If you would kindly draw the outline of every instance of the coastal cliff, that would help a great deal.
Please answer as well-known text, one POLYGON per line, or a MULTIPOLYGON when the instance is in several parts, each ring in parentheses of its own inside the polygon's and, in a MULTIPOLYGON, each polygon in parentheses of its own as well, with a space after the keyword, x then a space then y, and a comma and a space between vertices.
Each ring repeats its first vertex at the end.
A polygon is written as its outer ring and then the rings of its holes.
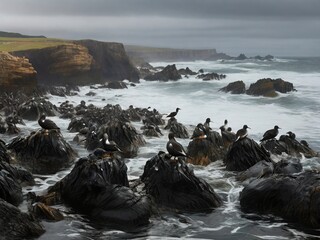
POLYGON ((50 85, 85 85, 115 81, 119 81, 127 79, 136 83, 139 79, 139 75, 137 70, 131 63, 126 53, 122 44, 118 43, 109 43, 90 40, 83 40, 71 43, 67 43, 57 46, 40 49, 35 49, 12 52, 12 55, 27 58, 37 72, 37 77, 39 85, 49 84, 50 85))
POLYGON ((29 60, 23 57, 16 57, 6 52, 0 52, 0 85, 1 89, 8 90, 8 91, 13 90, 19 89, 19 88, 23 87, 26 92, 30 91, 35 88, 37 84, 36 75, 36 71, 30 63, 29 60))
POLYGON ((182 49, 160 48, 144 47, 138 46, 126 45, 125 47, 126 51, 130 58, 136 60, 140 60, 142 59, 148 62, 163 61, 184 61, 207 60, 228 59, 232 58, 224 53, 219 53, 214 49, 200 49, 196 50, 188 49, 182 49))

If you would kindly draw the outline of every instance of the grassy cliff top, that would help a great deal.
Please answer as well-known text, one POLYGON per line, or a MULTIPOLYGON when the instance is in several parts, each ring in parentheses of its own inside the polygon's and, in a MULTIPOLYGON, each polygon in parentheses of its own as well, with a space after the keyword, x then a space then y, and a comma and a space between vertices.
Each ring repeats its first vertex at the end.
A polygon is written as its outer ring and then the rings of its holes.
POLYGON ((38 49, 56 46, 66 44, 71 42, 67 40, 56 39, 50 38, 16 38, 0 37, 0 51, 4 51, 11 52, 25 50, 34 49, 38 49))

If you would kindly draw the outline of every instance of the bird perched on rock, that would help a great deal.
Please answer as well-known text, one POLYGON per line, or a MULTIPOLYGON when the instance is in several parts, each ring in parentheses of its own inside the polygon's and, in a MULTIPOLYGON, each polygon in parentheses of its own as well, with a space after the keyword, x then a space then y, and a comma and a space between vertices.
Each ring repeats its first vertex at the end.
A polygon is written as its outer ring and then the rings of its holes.
POLYGON ((230 131, 224 128, 224 126, 221 126, 220 129, 221 130, 221 134, 224 146, 227 147, 236 140, 236 134, 231 131, 233 130, 230 130, 230 131))
POLYGON ((292 132, 291 131, 287 132, 287 133, 289 137, 290 138, 294 140, 296 137, 296 135, 292 132))
POLYGON ((54 129, 56 130, 60 130, 60 129, 52 120, 48 119, 46 119, 46 117, 44 114, 39 118, 38 123, 43 129, 50 130, 54 129))
POLYGON ((270 129, 265 132, 262 139, 259 141, 264 141, 269 140, 274 138, 278 135, 279 131, 278 129, 280 129, 276 124, 273 129, 270 129))
POLYGON ((222 126, 226 131, 228 128, 228 121, 226 118, 224 121, 224 126, 223 124, 220 128, 220 130, 222 126))
POLYGON ((191 138, 189 139, 202 139, 207 137, 206 134, 204 126, 202 123, 199 123, 196 127, 191 138))
POLYGON ((210 126, 211 119, 209 118, 208 117, 203 125, 205 133, 207 134, 211 131, 209 130, 212 130, 210 126))
POLYGON ((168 137, 169 139, 166 146, 168 153, 175 158, 180 156, 183 157, 187 157, 187 155, 182 145, 176 141, 176 140, 173 133, 169 133, 168 137))
POLYGON ((251 128, 246 125, 244 125, 243 128, 238 130, 236 134, 236 138, 235 142, 246 137, 247 137, 248 133, 247 129, 249 128, 249 129, 251 128))
POLYGON ((176 108, 176 111, 175 112, 171 112, 167 117, 167 118, 171 117, 169 118, 174 118, 177 114, 179 110, 182 110, 180 108, 176 108))
POLYGON ((113 141, 109 141, 108 138, 109 138, 107 133, 104 133, 103 136, 103 138, 99 140, 102 142, 103 148, 105 150, 110 153, 118 152, 122 152, 122 151, 117 144, 113 141))

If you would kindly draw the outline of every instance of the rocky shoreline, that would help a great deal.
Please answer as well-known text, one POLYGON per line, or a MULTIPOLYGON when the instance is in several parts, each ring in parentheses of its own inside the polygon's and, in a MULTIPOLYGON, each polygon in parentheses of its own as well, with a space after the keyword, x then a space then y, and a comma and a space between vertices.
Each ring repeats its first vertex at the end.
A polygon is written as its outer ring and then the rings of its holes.
MULTIPOLYGON (((311 200, 314 211, 318 211, 315 186, 318 186, 317 172, 301 173, 302 167, 299 161, 302 155, 306 157, 319 157, 319 153, 312 150, 304 140, 298 141, 292 132, 281 136, 277 139, 273 138, 257 143, 248 136, 229 141, 226 134, 228 130, 221 126, 221 133, 210 130, 210 119, 203 124, 199 123, 194 130, 187 149, 187 157, 177 156, 161 151, 146 162, 143 174, 133 182, 128 181, 125 159, 137 156, 139 148, 147 143, 145 137, 158 138, 165 129, 177 136, 188 139, 190 137, 184 125, 178 121, 175 115, 169 118, 167 124, 163 115, 155 109, 147 108, 135 108, 131 106, 126 110, 117 105, 108 104, 101 108, 82 102, 75 107, 67 101, 58 106, 51 104, 44 95, 39 94, 31 96, 21 95, 17 98, 7 94, 0 101, 1 113, 6 119, 2 127, 7 130, 2 134, 18 134, 8 129, 24 130, 16 127, 25 120, 36 121, 43 112, 48 116, 57 116, 70 120, 68 131, 77 133, 74 142, 88 151, 88 156, 77 159, 77 153, 63 138, 64 133, 57 129, 37 129, 26 136, 15 137, 9 142, 0 141, 0 183, 2 191, 0 191, 0 211, 9 213, 0 217, 2 231, 6 237, 37 237, 45 231, 40 221, 59 221, 67 216, 53 206, 57 204, 67 204, 94 221, 103 220, 113 224, 115 228, 122 226, 139 226, 148 224, 150 217, 165 208, 170 211, 205 212, 224 207, 221 197, 204 179, 195 175, 190 167, 199 164, 205 166, 215 161, 223 159, 226 171, 239 171, 238 181, 257 179, 258 183, 253 182, 244 188, 240 196, 240 203, 243 211, 273 213, 291 221, 296 221, 307 226, 316 228, 320 226, 320 222, 312 215, 307 219, 308 211, 293 212, 290 216, 287 211, 280 211, 272 205, 263 208, 250 202, 255 201, 265 201, 262 194, 253 194, 252 191, 272 192, 274 198, 284 198, 280 190, 273 190, 273 181, 277 181, 277 185, 281 190, 289 178, 292 184, 311 191, 293 191, 289 194, 294 199, 303 199, 303 204, 307 205, 311 200), (17 207, 23 200, 21 186, 34 184, 33 173, 52 174, 74 164, 74 167, 68 175, 49 189, 42 196, 37 196, 32 192, 28 192, 29 206, 29 213, 22 213, 17 207), (7 232, 8 224, 17 226, 18 232, 7 232), (283 160, 276 164, 270 157, 273 153, 283 160), (139 130, 133 126, 132 122, 141 122, 144 126, 139 130), (311 180, 306 182, 305 175, 311 180), (301 175, 291 176, 297 173, 301 175), (23 217, 25 223, 21 223, 23 217)), ((297 208, 292 202, 291 208, 297 208)))

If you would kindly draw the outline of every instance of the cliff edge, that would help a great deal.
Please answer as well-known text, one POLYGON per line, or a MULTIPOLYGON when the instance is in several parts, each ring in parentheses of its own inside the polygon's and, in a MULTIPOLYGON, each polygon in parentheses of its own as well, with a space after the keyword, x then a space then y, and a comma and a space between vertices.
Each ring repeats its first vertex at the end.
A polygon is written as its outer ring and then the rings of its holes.
POLYGON ((36 75, 37 73, 36 71, 30 63, 28 59, 23 57, 17 57, 13 56, 7 52, 0 52, 0 85, 1 89, 10 91, 19 89, 23 87, 26 92, 32 91, 37 85, 36 75))

